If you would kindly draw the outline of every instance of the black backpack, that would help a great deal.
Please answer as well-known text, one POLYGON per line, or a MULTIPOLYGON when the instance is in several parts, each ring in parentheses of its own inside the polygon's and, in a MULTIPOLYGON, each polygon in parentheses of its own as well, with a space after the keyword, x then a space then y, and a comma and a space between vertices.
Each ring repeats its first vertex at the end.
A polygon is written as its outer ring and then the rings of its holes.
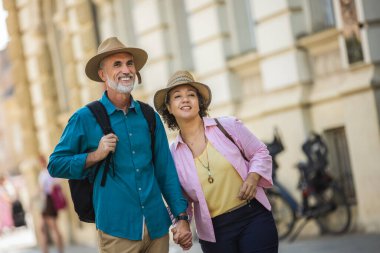
MULTIPOLYGON (((80 220, 84 222, 93 223, 95 222, 95 215, 92 198, 93 194, 93 184, 88 177, 80 180, 72 179, 68 179, 72 199, 76 213, 78 214, 80 220)), ((101 126, 104 135, 106 135, 113 132, 108 115, 105 108, 101 102, 98 101, 94 101, 86 105, 90 110, 96 119, 97 123, 101 126)), ((156 124, 155 112, 152 107, 145 103, 138 101, 142 110, 144 117, 148 124, 151 138, 151 149, 153 155, 155 137, 154 135, 156 124)), ((103 162, 106 162, 102 176, 101 185, 104 188, 112 155, 111 151, 106 158, 97 164, 93 178, 93 182, 103 162)), ((152 160, 154 157, 152 154, 152 160)))
POLYGON ((12 216, 14 223, 14 225, 15 227, 26 226, 25 213, 22 203, 18 200, 15 200, 12 204, 12 216))

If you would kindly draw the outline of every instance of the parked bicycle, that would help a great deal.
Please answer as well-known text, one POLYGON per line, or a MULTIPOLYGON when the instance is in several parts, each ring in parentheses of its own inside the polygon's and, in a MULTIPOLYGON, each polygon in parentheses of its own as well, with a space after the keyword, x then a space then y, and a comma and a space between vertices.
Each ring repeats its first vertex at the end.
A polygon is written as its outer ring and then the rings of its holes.
POLYGON ((290 193, 276 178, 276 170, 279 168, 275 157, 284 150, 280 135, 275 128, 274 138, 272 142, 267 144, 268 148, 273 160, 273 175, 274 187, 268 190, 268 195, 272 208, 273 214, 277 227, 280 240, 290 236, 298 220, 304 219, 304 221, 293 234, 290 238, 290 241, 294 241, 308 221, 315 219, 322 233, 339 234, 347 232, 351 223, 351 213, 350 206, 344 193, 333 177, 328 171, 328 162, 327 158, 328 152, 327 148, 320 135, 313 133, 302 146, 303 151, 307 157, 307 162, 300 162, 297 166, 300 175, 298 187, 301 193, 301 198, 302 202, 299 205, 290 193))

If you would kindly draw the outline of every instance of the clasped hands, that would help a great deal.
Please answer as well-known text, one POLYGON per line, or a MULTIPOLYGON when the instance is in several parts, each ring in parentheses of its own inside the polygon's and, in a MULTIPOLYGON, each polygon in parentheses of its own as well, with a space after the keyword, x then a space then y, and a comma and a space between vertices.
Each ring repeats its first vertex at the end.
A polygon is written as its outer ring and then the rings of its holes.
POLYGON ((192 231, 191 233, 189 222, 184 220, 179 220, 178 222, 177 220, 175 227, 172 228, 171 231, 173 234, 173 241, 177 244, 184 250, 189 250, 192 246, 192 231))

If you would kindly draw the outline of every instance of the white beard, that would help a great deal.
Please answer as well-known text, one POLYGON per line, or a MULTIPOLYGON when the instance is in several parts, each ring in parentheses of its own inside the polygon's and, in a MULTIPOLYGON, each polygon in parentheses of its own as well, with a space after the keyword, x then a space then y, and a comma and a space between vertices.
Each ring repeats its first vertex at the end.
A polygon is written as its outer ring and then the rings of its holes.
POLYGON ((118 83, 112 80, 106 74, 107 80, 107 86, 116 91, 119 93, 128 94, 130 94, 134 88, 135 79, 133 79, 133 82, 127 86, 124 85, 120 83, 118 83))

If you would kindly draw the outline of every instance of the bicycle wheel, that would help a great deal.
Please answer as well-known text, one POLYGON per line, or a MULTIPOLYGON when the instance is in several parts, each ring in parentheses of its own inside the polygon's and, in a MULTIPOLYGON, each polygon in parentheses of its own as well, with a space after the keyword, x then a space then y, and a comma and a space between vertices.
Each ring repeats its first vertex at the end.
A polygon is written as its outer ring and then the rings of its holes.
POLYGON ((318 194, 318 198, 319 208, 322 209, 319 214, 316 218, 319 225, 322 231, 322 233, 339 234, 347 232, 350 227, 351 221, 351 210, 347 200, 342 189, 334 184, 328 188, 322 193, 318 194))
POLYGON ((271 191, 268 191, 268 196, 270 203, 272 207, 272 213, 277 227, 279 240, 286 238, 291 232, 294 226, 296 219, 296 215, 291 206, 279 193, 271 191))

